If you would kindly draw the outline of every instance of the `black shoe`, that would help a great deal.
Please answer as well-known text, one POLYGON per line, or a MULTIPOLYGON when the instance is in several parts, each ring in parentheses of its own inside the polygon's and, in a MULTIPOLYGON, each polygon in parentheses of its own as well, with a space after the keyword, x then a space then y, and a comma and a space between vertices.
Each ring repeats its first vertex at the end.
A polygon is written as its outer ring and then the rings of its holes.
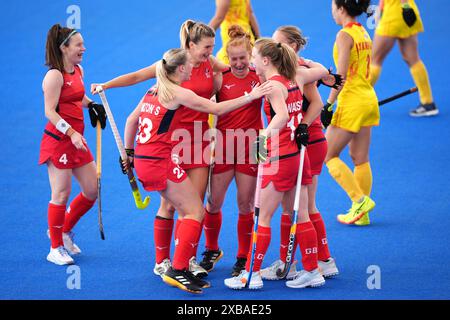
POLYGON ((194 284, 203 289, 205 288, 209 288, 211 286, 209 281, 204 280, 199 277, 194 275, 192 272, 188 271, 186 271, 186 275, 194 284))
POLYGON ((233 267, 231 275, 234 277, 238 276, 241 272, 241 271, 245 269, 245 267, 247 260, 246 258, 240 258, 238 257, 236 262, 234 266, 233 267))
POLYGON ((200 262, 200 266, 204 268, 205 270, 209 272, 213 269, 215 265, 223 256, 223 251, 221 250, 207 250, 202 253, 204 259, 200 262))
POLYGON ((203 292, 201 288, 195 283, 191 277, 191 273, 184 270, 177 270, 170 267, 162 277, 163 281, 168 284, 176 287, 182 290, 195 294, 199 294, 203 292))
POLYGON ((438 108, 436 107, 435 103, 432 103, 428 104, 421 104, 415 109, 410 111, 410 116, 416 117, 433 116, 437 115, 439 112, 438 108))

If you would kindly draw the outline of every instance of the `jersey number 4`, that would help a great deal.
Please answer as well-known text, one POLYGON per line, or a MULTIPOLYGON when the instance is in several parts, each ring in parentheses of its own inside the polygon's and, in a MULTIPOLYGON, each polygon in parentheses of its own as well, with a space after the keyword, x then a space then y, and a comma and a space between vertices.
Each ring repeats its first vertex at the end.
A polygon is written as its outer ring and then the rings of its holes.
POLYGON ((65 164, 63 165, 67 165, 68 162, 67 155, 65 152, 59 159, 59 162, 65 164))

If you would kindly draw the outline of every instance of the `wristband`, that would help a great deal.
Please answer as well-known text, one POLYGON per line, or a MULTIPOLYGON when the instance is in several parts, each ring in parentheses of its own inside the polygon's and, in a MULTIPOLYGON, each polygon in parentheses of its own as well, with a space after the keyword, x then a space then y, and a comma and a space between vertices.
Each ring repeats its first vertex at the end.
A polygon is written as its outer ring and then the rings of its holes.
POLYGON ((71 128, 70 124, 67 123, 64 119, 60 119, 57 123, 56 125, 56 129, 61 132, 61 133, 66 134, 66 133, 70 127, 71 128))
POLYGON ((253 100, 250 94, 245 91, 244 94, 245 97, 249 103, 253 101, 253 100))

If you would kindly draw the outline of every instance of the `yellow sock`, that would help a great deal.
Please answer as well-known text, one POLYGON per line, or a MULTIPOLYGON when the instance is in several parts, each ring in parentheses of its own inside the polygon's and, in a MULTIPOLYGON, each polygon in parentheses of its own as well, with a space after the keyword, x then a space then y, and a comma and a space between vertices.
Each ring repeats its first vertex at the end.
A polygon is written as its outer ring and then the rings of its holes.
POLYGON ((382 67, 377 65, 371 64, 370 67, 370 81, 373 87, 375 85, 378 80, 381 73, 381 71, 382 67))
POLYGON ((359 165, 354 168, 354 176, 361 190, 366 196, 370 196, 372 187, 372 173, 371 169, 370 162, 366 162, 366 163, 359 165))
POLYGON ((430 84, 427 70, 425 66, 421 60, 414 65, 410 69, 411 74, 418 89, 420 97, 420 102, 423 104, 429 104, 433 102, 433 98, 430 84))
POLYGON ((328 161, 326 164, 330 174, 335 180, 345 191, 350 198, 355 202, 361 199, 364 195, 357 182, 352 172, 346 164, 341 160, 337 156, 328 161))

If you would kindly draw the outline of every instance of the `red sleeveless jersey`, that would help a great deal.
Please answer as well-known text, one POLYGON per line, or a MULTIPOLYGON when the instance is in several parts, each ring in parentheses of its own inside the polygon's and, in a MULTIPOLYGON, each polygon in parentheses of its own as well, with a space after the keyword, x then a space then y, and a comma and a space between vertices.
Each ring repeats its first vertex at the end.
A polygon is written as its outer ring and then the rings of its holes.
MULTIPOLYGON (((288 96, 286 100, 287 109, 289 116, 289 120, 285 127, 280 130, 278 136, 274 136, 268 139, 268 148, 270 157, 280 157, 293 155, 299 152, 295 139, 295 130, 301 121, 303 116, 302 104, 303 100, 302 92, 296 83, 291 81, 280 75, 276 75, 267 80, 277 81, 283 84, 288 91, 288 96)), ((269 102, 265 99, 264 109, 267 118, 269 124, 275 115, 275 112, 269 102)))
MULTIPOLYGON (((229 129, 247 129, 251 128, 256 129, 261 129, 263 126, 261 116, 261 110, 262 98, 253 101, 231 112, 219 117, 217 125, 217 128, 222 130, 229 129)), ((250 68, 248 75, 244 78, 238 78, 231 72, 231 68, 227 68, 222 73, 223 77, 222 86, 217 95, 218 101, 216 102, 231 100, 242 96, 246 92, 250 92, 260 81, 254 69, 250 68)))
MULTIPOLYGON (((209 60, 201 63, 198 67, 194 67, 192 70, 191 76, 189 80, 182 83, 181 86, 191 90, 199 96, 207 99, 211 98, 214 90, 213 75, 213 69, 209 60)), ((179 117, 180 124, 191 124, 195 121, 199 121, 208 122, 208 114, 206 113, 196 111, 183 106, 182 106, 177 113, 177 117, 179 117)))
MULTIPOLYGON (((58 114, 72 126, 75 130, 81 134, 84 132, 84 126, 83 119, 84 121, 82 103, 85 93, 80 66, 76 65, 73 73, 69 73, 63 72, 63 84, 56 110, 58 114)), ((60 137, 64 136, 61 132, 60 133, 51 122, 48 122, 45 128, 48 131, 60 137)))
POLYGON ((147 92, 142 103, 139 119, 139 126, 136 138, 137 143, 135 153, 135 158, 150 159, 170 159, 172 148, 171 136, 174 128, 174 117, 176 110, 170 110, 164 107, 159 101, 156 91, 152 89, 147 92))

